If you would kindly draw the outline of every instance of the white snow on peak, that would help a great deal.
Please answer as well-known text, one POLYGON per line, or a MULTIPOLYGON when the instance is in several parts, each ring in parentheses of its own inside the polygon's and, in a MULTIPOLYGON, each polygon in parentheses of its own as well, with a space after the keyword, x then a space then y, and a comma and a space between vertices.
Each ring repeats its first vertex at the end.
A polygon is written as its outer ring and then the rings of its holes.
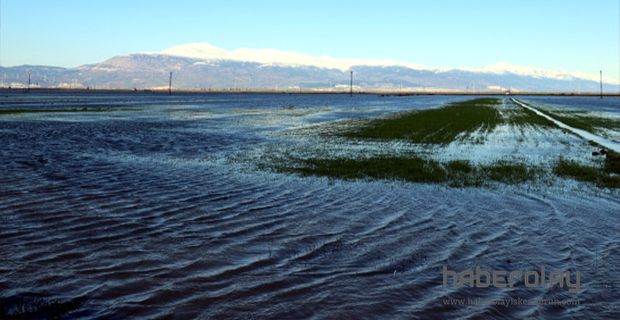
MULTIPOLYGON (((493 65, 476 68, 430 68, 415 64, 391 60, 348 59, 336 58, 324 55, 314 56, 298 52, 266 48, 262 49, 242 48, 231 50, 227 50, 202 42, 178 45, 164 50, 161 54, 176 56, 188 57, 205 60, 229 60, 260 63, 266 65, 309 66, 338 69, 342 71, 348 71, 354 66, 401 66, 413 69, 437 72, 444 72, 452 70, 459 70, 479 73, 512 74, 542 78, 562 80, 574 80, 581 79, 599 82, 599 76, 580 72, 569 72, 561 70, 547 70, 515 65, 505 62, 499 62, 493 65)), ((606 83, 618 84, 618 80, 603 78, 606 83)))
MULTIPOLYGON (((570 72, 562 70, 554 70, 540 69, 522 66, 513 65, 506 62, 497 62, 496 64, 482 67, 480 68, 463 68, 460 70, 482 73, 487 73, 504 74, 509 73, 518 75, 527 76, 538 78, 542 78, 562 80, 573 80, 580 79, 594 81, 599 81, 599 77, 597 76, 579 72, 570 72)), ((613 79, 603 79, 609 83, 614 83, 613 79)))
POLYGON ((402 66, 414 69, 426 69, 418 65, 388 60, 343 59, 323 55, 319 56, 314 56, 298 52, 290 51, 284 51, 276 49, 260 49, 242 48, 229 51, 219 48, 207 43, 190 43, 168 48, 161 53, 168 55, 180 56, 208 60, 230 60, 251 62, 255 62, 270 65, 309 66, 338 69, 342 71, 346 71, 357 65, 372 66, 402 66))
POLYGON ((164 50, 164 54, 204 59, 228 59, 229 54, 226 50, 216 47, 207 43, 191 43, 177 46, 164 50))

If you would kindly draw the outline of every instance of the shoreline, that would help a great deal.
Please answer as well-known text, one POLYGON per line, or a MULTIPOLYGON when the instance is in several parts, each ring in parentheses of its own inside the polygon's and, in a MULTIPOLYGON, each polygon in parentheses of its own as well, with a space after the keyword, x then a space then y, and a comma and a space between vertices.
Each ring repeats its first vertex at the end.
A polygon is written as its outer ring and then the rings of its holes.
MULTIPOLYGON (((92 94, 116 94, 120 93, 127 94, 185 95, 218 94, 283 94, 287 95, 296 94, 319 94, 350 95, 350 91, 312 90, 238 90, 234 89, 200 90, 180 89, 171 91, 159 89, 101 89, 79 88, 13 88, 1 87, 0 94, 15 93, 29 94, 30 93, 59 93, 92 94)), ((460 91, 411 91, 405 92, 385 90, 363 90, 359 91, 354 91, 352 95, 379 95, 388 97, 409 96, 430 96, 437 95, 470 96, 559 96, 582 97, 598 97, 602 94, 593 92, 585 93, 561 92, 518 92, 512 93, 481 91, 483 92, 460 91)), ((620 93, 608 93, 603 93, 603 97, 620 97, 620 93)))

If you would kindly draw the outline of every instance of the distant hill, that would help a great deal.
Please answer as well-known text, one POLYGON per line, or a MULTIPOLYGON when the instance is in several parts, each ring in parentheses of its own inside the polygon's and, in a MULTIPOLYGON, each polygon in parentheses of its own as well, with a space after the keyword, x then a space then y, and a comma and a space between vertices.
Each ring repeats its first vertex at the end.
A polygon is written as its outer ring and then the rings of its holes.
MULTIPOLYGON (((454 69, 447 70, 435 69, 426 69, 416 66, 387 61, 373 61, 347 60, 324 57, 312 57, 300 54, 245 49, 241 52, 228 52, 212 47, 202 51, 199 45, 195 47, 167 50, 162 53, 145 53, 114 57, 103 62, 72 68, 27 65, 12 67, 0 67, 0 87, 23 87, 27 85, 29 71, 33 87, 84 88, 111 89, 150 89, 167 88, 169 72, 173 72, 173 87, 177 89, 205 89, 320 90, 348 90, 351 69, 354 73, 355 90, 422 90, 489 91, 498 92, 504 90, 554 92, 598 92, 600 83, 589 77, 582 77, 564 73, 535 70, 503 64, 476 70, 454 69)), ((617 85, 606 83, 608 90, 617 90, 617 85)))

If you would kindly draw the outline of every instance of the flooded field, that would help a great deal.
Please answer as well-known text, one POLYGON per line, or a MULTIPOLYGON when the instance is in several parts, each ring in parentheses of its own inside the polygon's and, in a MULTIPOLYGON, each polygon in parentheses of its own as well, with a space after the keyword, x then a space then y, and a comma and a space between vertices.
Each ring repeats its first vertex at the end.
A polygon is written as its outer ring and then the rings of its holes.
MULTIPOLYGON (((438 144, 344 136, 340 134, 380 118, 415 110, 426 110, 472 99, 464 96, 286 95, 234 94, 194 95, 90 94, 5 94, 0 99, 0 316, 42 317, 49 313, 72 319, 187 318, 289 319, 440 318, 620 318, 620 189, 556 174, 554 168, 561 159, 596 168, 604 165, 602 157, 591 156, 599 149, 578 136, 530 117, 508 97, 500 97, 496 109, 499 120, 488 130, 471 130, 438 144), (512 184, 494 180, 478 185, 456 187, 448 183, 425 183, 368 177, 341 179, 329 175, 303 174, 295 170, 278 170, 282 165, 295 168, 295 161, 313 159, 363 159, 414 155, 442 164, 458 159, 484 169, 500 160, 540 168, 541 175, 512 184), (443 270, 538 270, 542 268, 580 273, 580 288, 573 293, 566 287, 527 287, 523 278, 510 288, 443 285, 443 270)), ((620 118, 620 98, 517 97, 520 101, 559 116, 606 118, 612 122, 589 121, 586 129, 617 143, 620 139, 620 128, 613 123, 620 118)))

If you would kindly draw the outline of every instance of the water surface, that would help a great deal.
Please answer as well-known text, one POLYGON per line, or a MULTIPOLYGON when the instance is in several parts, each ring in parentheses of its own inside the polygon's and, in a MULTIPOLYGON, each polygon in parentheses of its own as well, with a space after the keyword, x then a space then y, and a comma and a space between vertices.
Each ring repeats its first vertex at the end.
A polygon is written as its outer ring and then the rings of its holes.
MULTIPOLYGON (((6 305, 21 297, 78 302, 80 307, 67 318, 102 319, 150 318, 274 319, 455 318, 618 318, 620 314, 620 200, 616 192, 579 184, 545 187, 506 186, 458 189, 442 186, 383 181, 337 181, 321 178, 305 178, 258 170, 245 160, 267 156, 266 151, 293 148, 302 140, 282 134, 291 128, 337 120, 369 118, 404 110, 436 107, 468 97, 425 96, 397 97, 326 95, 132 95, 12 94, 0 98, 0 108, 105 108, 108 112, 0 115, 0 296, 6 305), (441 272, 443 265, 457 271, 477 267, 500 270, 538 270, 542 264, 551 269, 581 271, 581 290, 574 295, 563 288, 526 288, 522 283, 514 288, 443 288, 441 272), (486 304, 454 305, 460 298, 503 299, 579 299, 579 305, 539 305, 501 306, 486 304)), ((595 108, 618 112, 612 104, 602 107, 587 100, 566 98, 552 103, 557 106, 595 108)))

